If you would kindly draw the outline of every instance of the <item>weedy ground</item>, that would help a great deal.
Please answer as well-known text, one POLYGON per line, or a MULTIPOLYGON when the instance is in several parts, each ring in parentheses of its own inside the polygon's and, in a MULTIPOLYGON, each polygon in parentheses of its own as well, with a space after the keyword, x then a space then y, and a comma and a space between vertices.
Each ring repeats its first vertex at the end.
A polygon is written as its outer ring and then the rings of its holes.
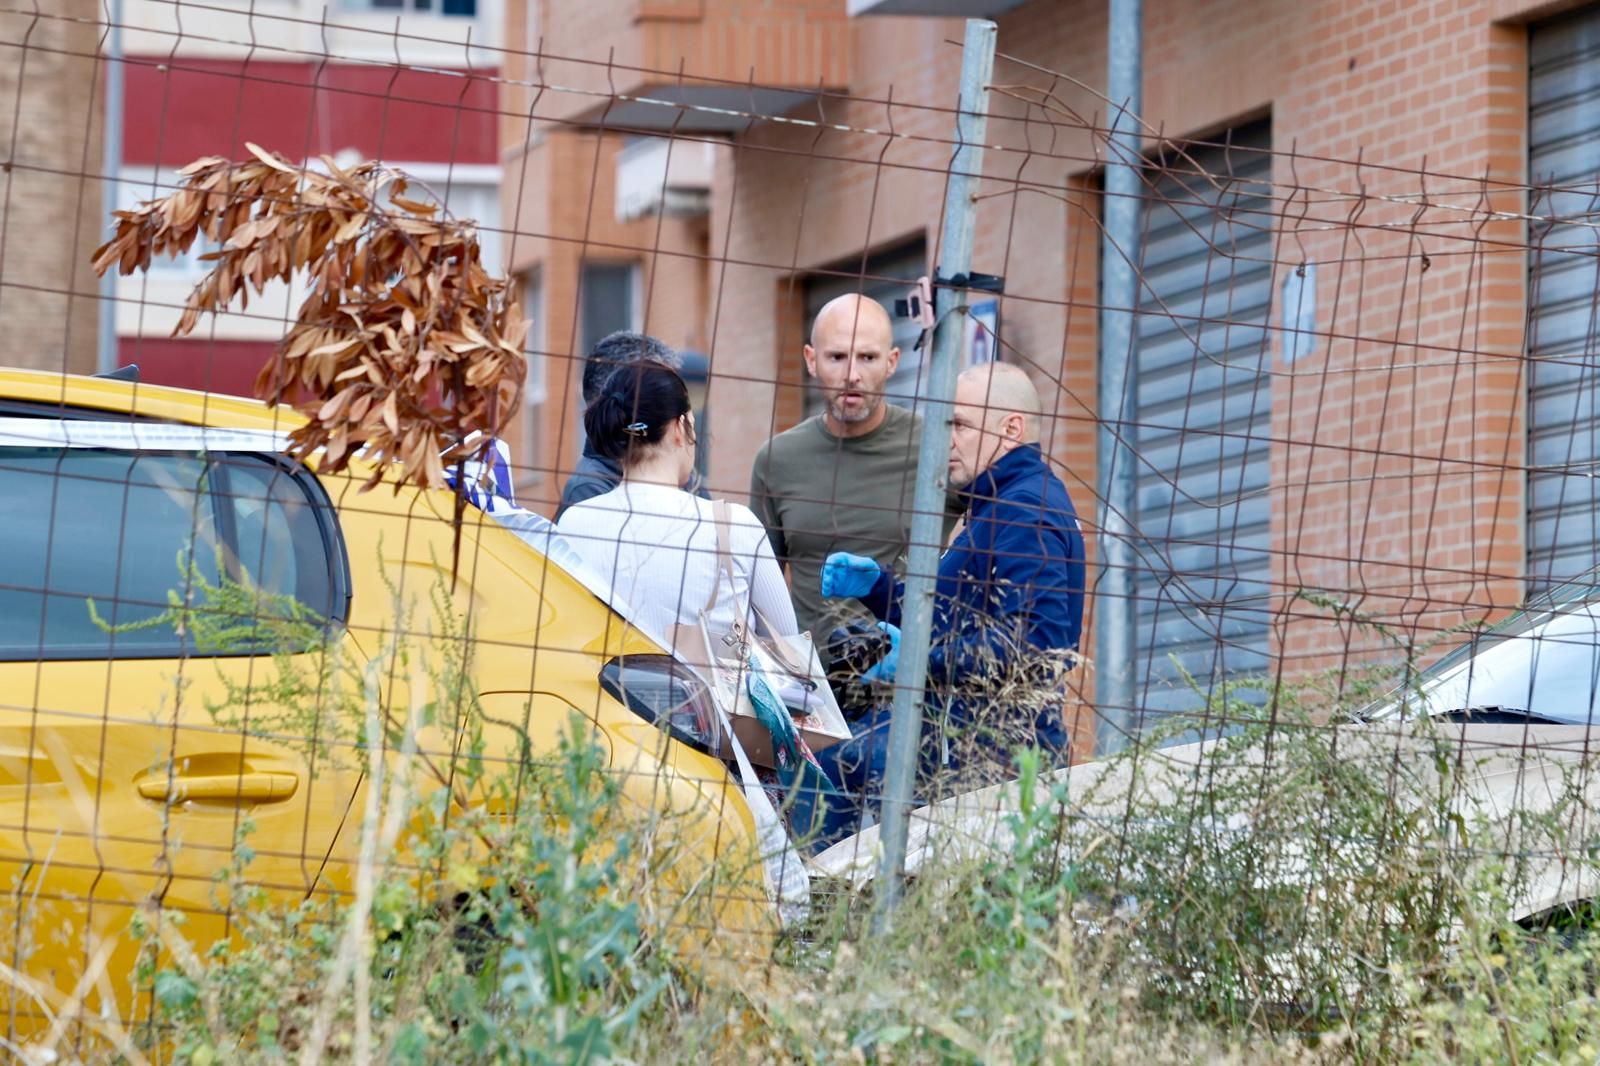
MULTIPOLYGON (((575 722, 559 753, 525 760, 514 780, 489 773, 430 790, 371 755, 375 787, 362 830, 363 858, 354 893, 291 907, 251 887, 248 827, 231 867, 217 875, 236 917, 232 939, 199 953, 187 946, 180 917, 147 909, 128 931, 147 945, 139 971, 123 975, 152 1007, 123 1041, 81 1020, 76 1041, 11 1050, 22 1061, 69 1061, 68 1045, 92 1061, 482 1063, 686 1062, 955 1063, 1586 1063, 1600 1059, 1600 939, 1580 912, 1529 929, 1506 919, 1521 857, 1463 843, 1495 839, 1450 802, 1458 774, 1441 750, 1401 789, 1408 768, 1368 763, 1342 745, 1328 694, 1311 681, 1290 691, 1242 686, 1208 696, 1203 721, 1223 725, 1177 786, 1133 792, 1114 821, 1043 773, 1036 752, 1016 752, 1019 785, 1004 852, 922 867, 885 932, 872 932, 870 894, 819 884, 810 921, 780 938, 772 957, 730 972, 640 907, 640 882, 655 875, 650 826, 619 817, 619 791, 582 726, 575 722), (454 790, 520 796, 515 818, 454 809, 454 790)), ((399 723, 374 701, 372 685, 352 684, 348 709, 356 750, 400 752, 430 704, 399 723)), ((1518 848, 1592 857, 1568 819, 1546 815, 1518 828, 1518 848)), ((436 669, 436 700, 475 713, 463 663, 446 656, 436 669)), ((280 704, 313 687, 270 678, 280 704)), ((1137 779, 1149 747, 1115 755, 1137 779)), ((1367 693, 1343 678, 1339 698, 1365 700, 1367 693)), ((481 742, 468 714, 467 752, 481 742)))

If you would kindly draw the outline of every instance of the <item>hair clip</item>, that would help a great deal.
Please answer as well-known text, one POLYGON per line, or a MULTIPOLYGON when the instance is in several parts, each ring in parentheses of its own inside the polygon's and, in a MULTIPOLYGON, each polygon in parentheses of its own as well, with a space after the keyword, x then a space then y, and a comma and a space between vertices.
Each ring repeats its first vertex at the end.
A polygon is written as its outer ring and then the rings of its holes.
POLYGON ((632 435, 641 436, 647 433, 649 428, 648 424, 643 422, 633 422, 624 427, 624 431, 632 435))

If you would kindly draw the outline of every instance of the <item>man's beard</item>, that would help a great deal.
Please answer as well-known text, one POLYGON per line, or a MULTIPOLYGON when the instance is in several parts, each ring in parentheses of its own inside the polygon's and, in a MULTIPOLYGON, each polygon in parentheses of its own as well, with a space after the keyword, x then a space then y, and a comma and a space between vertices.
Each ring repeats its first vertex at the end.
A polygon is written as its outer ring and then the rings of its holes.
POLYGON ((835 421, 847 424, 853 424, 866 421, 875 415, 884 401, 881 396, 858 393, 863 399, 862 404, 853 410, 844 407, 840 400, 834 399, 828 402, 828 411, 835 421))

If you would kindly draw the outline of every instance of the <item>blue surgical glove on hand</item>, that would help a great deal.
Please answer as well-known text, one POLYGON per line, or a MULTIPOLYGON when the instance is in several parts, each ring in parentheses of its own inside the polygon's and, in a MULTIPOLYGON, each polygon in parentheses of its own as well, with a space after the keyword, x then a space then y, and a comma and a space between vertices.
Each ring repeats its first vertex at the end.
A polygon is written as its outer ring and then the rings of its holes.
POLYGON ((898 657, 901 640, 901 632, 899 628, 887 622, 879 621, 876 626, 890 638, 890 649, 884 657, 861 674, 861 681, 865 683, 879 682, 893 683, 896 677, 898 657))
POLYGON ((821 573, 821 593, 824 598, 854 598, 867 595, 877 582, 880 572, 879 564, 873 558, 842 552, 833 552, 826 558, 821 573))

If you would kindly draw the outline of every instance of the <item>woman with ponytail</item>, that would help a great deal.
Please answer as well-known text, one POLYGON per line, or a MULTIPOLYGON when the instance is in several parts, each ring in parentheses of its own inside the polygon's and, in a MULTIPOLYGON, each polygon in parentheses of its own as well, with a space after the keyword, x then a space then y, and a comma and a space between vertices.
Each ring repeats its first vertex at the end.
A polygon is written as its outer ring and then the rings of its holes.
POLYGON ((674 634, 698 627, 702 616, 713 640, 760 618, 780 636, 797 631, 792 601, 762 525, 748 507, 703 499, 681 489, 694 470, 696 435, 687 388, 677 373, 663 365, 641 362, 617 368, 583 416, 589 443, 599 454, 622 464, 623 479, 616 489, 570 506, 556 526, 587 564, 630 604, 639 623, 657 638, 673 640, 674 634))

